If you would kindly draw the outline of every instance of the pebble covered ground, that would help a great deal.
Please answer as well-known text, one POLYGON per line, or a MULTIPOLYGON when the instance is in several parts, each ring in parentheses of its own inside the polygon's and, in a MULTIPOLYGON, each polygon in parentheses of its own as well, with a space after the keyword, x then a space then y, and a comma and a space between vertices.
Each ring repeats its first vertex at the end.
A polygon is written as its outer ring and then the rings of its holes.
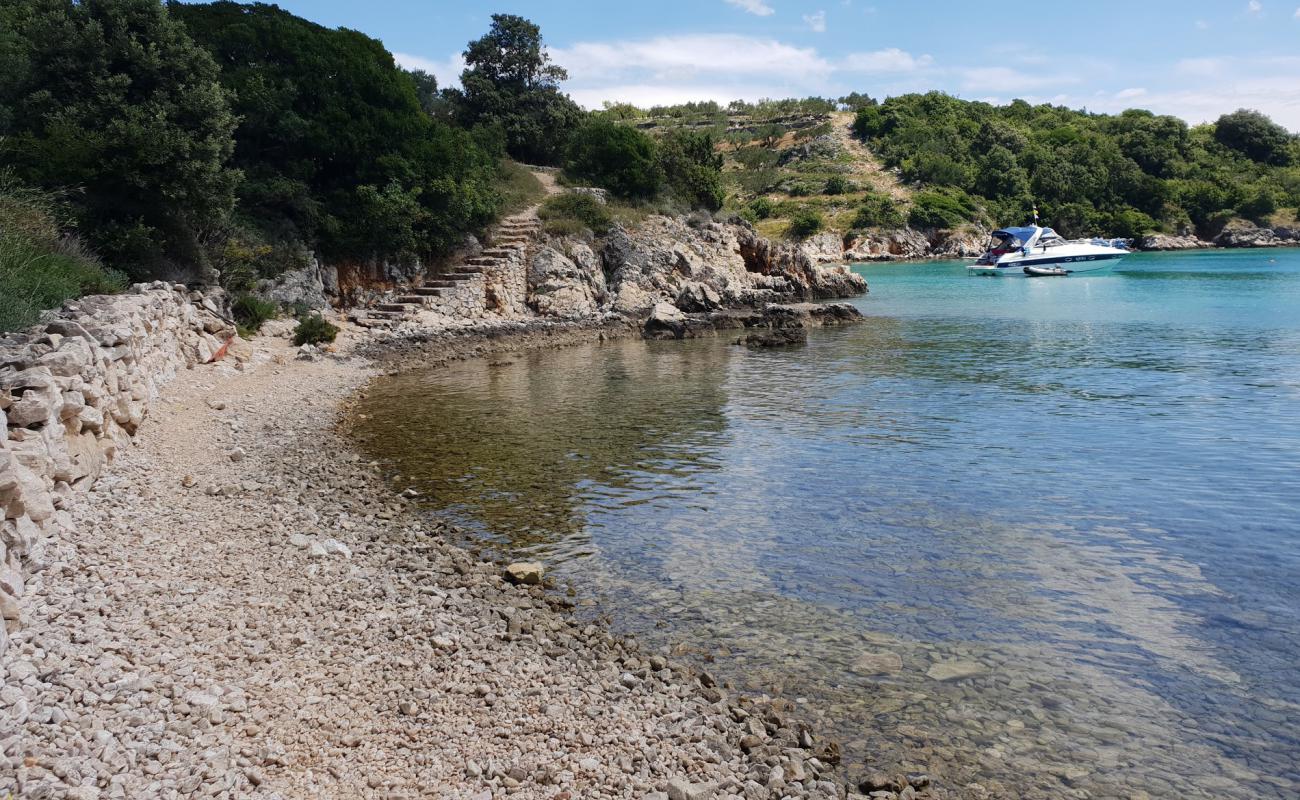
MULTIPOLYGON (((739 695, 692 667, 572 618, 572 600, 553 587, 512 584, 501 569, 453 546, 447 524, 407 513, 408 500, 381 485, 375 467, 360 461, 336 426, 376 367, 347 333, 335 353, 302 358, 283 340, 264 337, 246 368, 225 364, 189 370, 169 385, 134 441, 75 507, 76 534, 52 544, 47 568, 32 578, 0 677, 0 795, 27 798, 277 797, 286 798, 742 798, 949 797, 922 776, 871 775, 849 787, 837 767, 838 748, 801 725, 787 701, 739 695)), ((528 336, 476 338, 459 333, 449 346, 430 348, 442 357, 535 345, 528 336)))

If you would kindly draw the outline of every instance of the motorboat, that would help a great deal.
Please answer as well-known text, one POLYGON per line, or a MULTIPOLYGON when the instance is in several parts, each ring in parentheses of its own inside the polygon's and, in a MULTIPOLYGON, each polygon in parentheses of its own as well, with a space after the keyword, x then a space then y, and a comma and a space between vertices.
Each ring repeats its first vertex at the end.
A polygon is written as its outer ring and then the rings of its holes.
POLYGON ((970 273, 980 275, 1061 276, 1082 273, 1094 273, 1109 269, 1129 253, 1124 240, 1088 239, 1066 240, 1050 227, 1031 226, 1004 228, 993 232, 986 252, 967 268, 970 273))

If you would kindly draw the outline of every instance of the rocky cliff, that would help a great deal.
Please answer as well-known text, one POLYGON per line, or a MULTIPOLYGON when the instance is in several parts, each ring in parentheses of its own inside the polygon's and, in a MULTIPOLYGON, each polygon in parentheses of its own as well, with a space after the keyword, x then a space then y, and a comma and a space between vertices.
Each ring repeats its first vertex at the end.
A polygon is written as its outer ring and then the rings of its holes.
POLYGON ((866 281, 846 269, 842 243, 817 237, 801 243, 775 242, 760 237, 746 224, 709 222, 693 225, 682 219, 654 215, 634 229, 615 227, 604 239, 594 243, 571 237, 549 239, 533 254, 528 267, 529 305, 538 314, 576 319, 610 312, 644 319, 658 303, 667 302, 687 312, 704 312, 726 307, 751 306, 764 303, 848 297, 867 291, 866 281))

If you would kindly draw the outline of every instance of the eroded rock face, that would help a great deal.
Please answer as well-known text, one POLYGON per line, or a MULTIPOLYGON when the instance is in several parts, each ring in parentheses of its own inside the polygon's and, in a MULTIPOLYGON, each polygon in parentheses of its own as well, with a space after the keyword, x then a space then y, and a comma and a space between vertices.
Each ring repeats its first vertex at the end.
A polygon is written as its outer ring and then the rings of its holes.
MULTIPOLYGON (((299 305, 319 310, 329 307, 327 295, 332 289, 327 284, 327 278, 337 281, 336 272, 328 275, 314 259, 311 265, 300 270, 295 270, 284 273, 273 279, 264 279, 257 282, 256 293, 261 297, 288 307, 299 305)), ((338 287, 334 286, 332 291, 336 292, 338 287)))
POLYGON ((1213 243, 1218 246, 1228 248, 1249 248, 1282 246, 1286 242, 1278 237, 1271 228, 1262 228, 1252 225, 1231 225, 1226 228, 1214 239, 1213 243))
POLYGON ((539 314, 567 319, 577 319, 595 315, 606 298, 607 290, 603 269, 591 248, 584 243, 570 243, 566 254, 550 246, 543 247, 531 260, 528 269, 528 305, 539 314))

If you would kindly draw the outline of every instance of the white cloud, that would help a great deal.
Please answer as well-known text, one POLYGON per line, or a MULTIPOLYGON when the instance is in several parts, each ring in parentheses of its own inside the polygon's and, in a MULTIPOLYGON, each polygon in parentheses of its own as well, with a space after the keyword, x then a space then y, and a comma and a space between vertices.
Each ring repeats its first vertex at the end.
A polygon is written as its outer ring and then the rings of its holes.
POLYGON ((727 4, 757 16, 768 16, 775 13, 773 8, 761 0, 724 0, 727 4))
POLYGON ((1293 15, 1293 18, 1296 19, 1300 20, 1300 7, 1297 7, 1297 8, 1293 15))
POLYGON ((416 55, 399 52, 393 52, 394 59, 398 65, 411 70, 422 70, 435 76, 440 89, 459 85, 459 79, 466 66, 463 55, 458 53, 450 56, 443 61, 439 61, 416 55))
POLYGON ((1247 5, 1248 12, 1252 14, 1258 14, 1262 12, 1263 8, 1259 0, 1250 0, 1247 5))
POLYGON ((1114 98, 1123 100, 1141 97, 1147 94, 1146 88, 1134 87, 1132 88, 1127 88, 1116 93, 1114 98))
POLYGON ((876 73, 889 72, 912 72, 931 65, 934 59, 927 54, 916 57, 905 51, 895 48, 889 48, 883 50, 849 54, 840 65, 843 70, 854 72, 876 73))
POLYGON ((826 28, 826 14, 824 10, 820 10, 813 14, 803 15, 803 20, 810 29, 817 33, 825 32, 826 28))
POLYGON ((1200 30, 1208 30, 1210 26, 1208 22, 1202 19, 1194 21, 1195 27, 1200 30))
POLYGON ((630 75, 672 83, 694 78, 711 79, 719 75, 750 76, 779 76, 796 82, 828 77, 833 67, 812 48, 800 48, 772 40, 733 34, 694 34, 690 35, 656 37, 652 39, 578 43, 568 48, 555 48, 550 51, 554 61, 568 69, 575 82, 599 81, 605 83, 630 75))

